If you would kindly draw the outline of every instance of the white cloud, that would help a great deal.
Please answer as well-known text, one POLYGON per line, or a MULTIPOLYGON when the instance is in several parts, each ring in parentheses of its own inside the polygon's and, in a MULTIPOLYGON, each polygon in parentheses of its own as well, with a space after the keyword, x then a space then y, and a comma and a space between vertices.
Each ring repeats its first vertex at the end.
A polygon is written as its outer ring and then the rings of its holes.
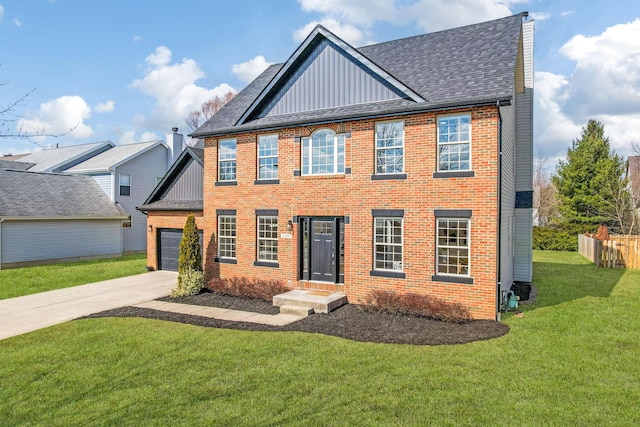
POLYGON ((162 66, 166 65, 171 61, 171 57, 172 53, 167 47, 163 46, 158 46, 154 52, 146 57, 145 61, 149 64, 153 66, 162 66))
POLYGON ((232 65, 231 71, 235 75, 241 80, 247 83, 251 82, 257 77, 268 67, 274 63, 266 61, 265 56, 259 55, 248 61, 238 64, 232 65))
POLYGON ((419 0, 409 5, 402 7, 400 15, 403 20, 415 21, 425 31, 432 32, 486 21, 512 15, 509 5, 518 2, 516 1, 476 0, 459 0, 455 2, 448 0, 419 0))
POLYGON ((221 96, 230 91, 237 92, 234 88, 224 82, 211 90, 194 84, 200 79, 206 76, 193 59, 184 58, 181 62, 171 63, 171 50, 161 45, 150 55, 145 60, 150 67, 145 76, 132 82, 129 86, 151 97, 155 100, 154 108, 149 117, 141 115, 134 116, 134 123, 148 129, 169 129, 174 126, 181 126, 189 112, 199 109, 204 102, 216 96, 221 96))
POLYGON ((398 12, 394 0, 368 0, 364 8, 361 0, 298 0, 303 11, 308 12, 317 12, 334 18, 338 20, 367 27, 377 20, 390 21, 396 21, 398 12))
POLYGON ((576 35, 560 48, 559 53, 576 64, 572 72, 567 76, 541 72, 536 73, 536 144, 552 150, 554 146, 564 151, 572 139, 580 137, 580 130, 591 118, 601 121, 605 127, 605 134, 609 136, 611 145, 617 153, 625 156, 631 154, 630 143, 640 140, 640 70, 640 18, 635 21, 610 27, 600 34, 595 36, 576 35))
POLYGON ((120 129, 113 129, 119 137, 116 143, 118 145, 122 145, 140 142, 154 141, 164 139, 161 137, 159 137, 157 133, 153 132, 143 132, 138 136, 136 136, 136 131, 132 130, 124 131, 120 129))
POLYGON ((2 20, 4 16, 4 8, 1 4, 0 6, 0 20, 2 20))
MULTIPOLYGON (((38 110, 27 113, 24 118, 19 120, 17 124, 17 129, 32 134, 42 134, 57 135, 64 134, 72 130, 66 137, 80 139, 93 135, 93 131, 90 125, 83 122, 91 117, 91 109, 81 96, 63 96, 41 104, 38 110)), ((45 140, 45 137, 40 137, 35 139, 41 141, 45 140)))
POLYGON ((546 12, 533 12, 529 14, 529 17, 534 20, 539 21, 547 20, 551 18, 551 14, 546 12))
POLYGON ((568 10, 570 11, 565 11, 560 13, 561 18, 562 17, 565 17, 573 14, 575 12, 572 10, 568 10))
POLYGON ((132 41, 135 43, 137 43, 143 40, 143 37, 140 35, 135 35, 132 37, 132 41))
POLYGON ((22 22, 17 17, 15 18, 14 18, 13 22, 16 27, 20 27, 22 26, 22 22))
POLYGON ((300 28, 296 29, 293 33, 294 40, 297 42, 302 42, 318 24, 323 26, 342 39, 353 46, 358 47, 364 44, 367 40, 367 33, 350 24, 343 24, 332 18, 327 18, 320 21, 313 21, 300 28))
POLYGON ((113 111, 115 107, 115 103, 112 99, 108 101, 99 103, 95 106, 93 110, 97 113, 102 113, 109 112, 113 111))

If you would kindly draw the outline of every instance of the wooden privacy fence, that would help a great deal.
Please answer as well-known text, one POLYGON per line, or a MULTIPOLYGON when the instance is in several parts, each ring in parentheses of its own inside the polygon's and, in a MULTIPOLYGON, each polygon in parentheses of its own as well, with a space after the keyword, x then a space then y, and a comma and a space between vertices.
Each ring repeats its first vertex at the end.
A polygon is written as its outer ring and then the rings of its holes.
POLYGON ((603 241, 589 237, 585 235, 578 235, 578 248, 580 253, 598 266, 609 268, 619 268, 640 269, 640 236, 634 235, 611 235, 609 240, 603 241))

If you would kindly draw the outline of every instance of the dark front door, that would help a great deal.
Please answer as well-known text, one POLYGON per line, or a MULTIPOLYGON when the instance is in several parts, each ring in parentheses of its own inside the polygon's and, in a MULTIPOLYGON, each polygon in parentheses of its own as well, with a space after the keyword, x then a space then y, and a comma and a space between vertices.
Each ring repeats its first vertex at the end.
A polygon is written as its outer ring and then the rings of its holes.
POLYGON ((334 227, 335 221, 331 220, 317 220, 313 219, 311 223, 311 261, 310 265, 311 275, 311 280, 314 280, 335 283, 336 279, 336 266, 335 240, 334 238, 335 234, 334 227))

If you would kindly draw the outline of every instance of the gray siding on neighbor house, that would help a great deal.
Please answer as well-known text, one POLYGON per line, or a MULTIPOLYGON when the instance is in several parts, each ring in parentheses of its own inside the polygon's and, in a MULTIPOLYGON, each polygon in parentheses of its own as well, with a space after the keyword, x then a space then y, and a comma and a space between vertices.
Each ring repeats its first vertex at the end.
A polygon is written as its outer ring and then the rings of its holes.
POLYGON ((117 254, 122 254, 122 235, 121 220, 43 220, 41 221, 5 221, 0 224, 1 228, 0 235, 2 251, 0 255, 0 264, 91 256, 117 254))
POLYGON ((261 110, 260 117, 286 114, 380 101, 399 99, 400 97, 389 85, 384 84, 369 71, 346 56, 344 52, 330 41, 324 39, 316 47, 268 104, 261 110))
POLYGON ((500 111, 502 123, 502 130, 501 141, 502 145, 501 182, 501 188, 500 249, 500 281, 502 290, 508 290, 513 282, 514 272, 514 245, 515 221, 514 217, 515 203, 515 108, 512 104, 511 106, 500 107, 500 111))
MULTIPOLYGON (((524 92, 515 97, 516 105, 516 192, 533 192, 533 86, 534 82, 533 77, 533 21, 523 23, 524 92)), ((514 280, 521 281, 531 281, 532 277, 532 207, 520 207, 515 210, 515 251, 514 280)))
POLYGON ((195 160, 191 160, 189 164, 175 180, 172 186, 160 197, 161 199, 180 200, 203 200, 203 166, 195 160))
POLYGON ((111 174, 101 174, 97 175, 90 175, 107 196, 113 201, 113 178, 111 174))
POLYGON ((167 163, 168 149, 162 145, 158 145, 153 148, 139 155, 117 167, 115 171, 115 199, 131 217, 131 228, 123 228, 123 236, 124 251, 146 251, 147 233, 147 217, 135 208, 141 206, 156 186, 156 178, 164 175, 167 169, 167 163), (131 176, 131 183, 130 196, 119 196, 119 179, 121 174, 127 174, 131 176))

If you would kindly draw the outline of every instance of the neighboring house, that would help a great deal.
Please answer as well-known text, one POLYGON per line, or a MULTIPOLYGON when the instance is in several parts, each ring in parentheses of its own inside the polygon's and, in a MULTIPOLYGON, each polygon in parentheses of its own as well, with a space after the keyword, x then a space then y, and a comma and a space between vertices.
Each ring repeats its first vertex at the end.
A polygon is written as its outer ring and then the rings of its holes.
POLYGON ((160 183, 138 209, 148 215, 147 222, 148 226, 147 239, 147 266, 154 269, 177 270, 178 266, 179 246, 188 215, 194 214, 201 236, 202 246, 202 234, 204 166, 203 160, 205 151, 201 148, 187 147, 173 164, 160 183))
POLYGON ((79 145, 49 148, 38 151, 19 157, 15 163, 32 163, 33 165, 28 169, 33 172, 62 172, 86 160, 112 148, 116 145, 110 141, 105 141, 79 145))
POLYGON ((50 263, 55 261, 98 258, 121 255, 123 251, 122 222, 128 215, 123 209, 109 199, 90 177, 60 174, 0 169, 0 269, 50 263))
POLYGON ((464 304, 475 318, 496 319, 501 299, 514 281, 530 281, 532 272, 532 155, 533 25, 525 13, 488 22, 357 48, 318 25, 286 62, 268 68, 191 136, 205 139, 204 205, 205 269, 207 278, 240 276, 273 278, 293 287, 345 292, 351 302, 363 302, 368 292, 376 289, 425 294, 464 304))
POLYGON ((124 252, 146 252, 147 236, 147 227, 146 216, 136 209, 160 181, 167 170, 171 157, 171 151, 163 141, 157 141, 120 145, 112 148, 65 170, 65 173, 90 175, 109 198, 120 205, 130 216, 128 221, 123 222, 124 240, 124 252))
POLYGON ((34 163, 28 163, 9 160, 0 159, 0 169, 22 170, 26 170, 35 165, 34 163))

